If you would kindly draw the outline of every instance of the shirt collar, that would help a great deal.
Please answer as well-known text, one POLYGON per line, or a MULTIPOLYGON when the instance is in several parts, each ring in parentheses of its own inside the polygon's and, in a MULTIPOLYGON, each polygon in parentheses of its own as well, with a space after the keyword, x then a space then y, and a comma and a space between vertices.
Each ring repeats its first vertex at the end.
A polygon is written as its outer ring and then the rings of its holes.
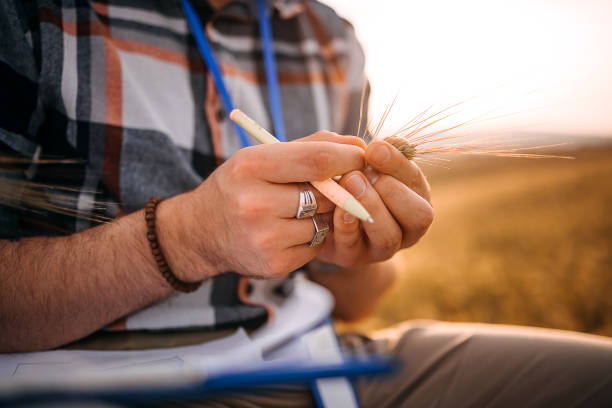
MULTIPOLYGON (((256 0, 235 0, 216 12, 217 16, 230 17, 242 19, 257 19, 257 9, 256 0)), ((304 10, 304 0, 266 0, 270 7, 276 10, 282 19, 287 19, 292 18, 304 10)))

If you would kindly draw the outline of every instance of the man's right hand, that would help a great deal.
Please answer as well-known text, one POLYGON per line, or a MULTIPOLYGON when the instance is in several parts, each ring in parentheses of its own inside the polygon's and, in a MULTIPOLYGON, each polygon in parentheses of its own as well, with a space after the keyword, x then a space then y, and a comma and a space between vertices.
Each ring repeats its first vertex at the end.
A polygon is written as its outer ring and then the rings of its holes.
MULTIPOLYGON (((361 139, 324 132, 318 132, 311 136, 291 142, 254 146, 240 150, 216 170, 196 189, 163 202, 158 207, 157 220, 159 240, 169 264, 177 276, 186 281, 197 281, 227 271, 234 271, 244 275, 264 278, 281 277, 303 265, 313 258, 321 248, 308 246, 314 235, 314 227, 311 218, 296 219, 300 182, 325 179, 364 168, 364 145, 361 139)), ((312 187, 316 197, 319 212, 332 212, 335 206, 312 187)))
MULTIPOLYGON (((244 275, 266 277, 282 276, 313 258, 319 249, 307 246, 315 233, 311 219, 294 219, 298 204, 298 189, 295 183, 322 179, 362 168, 364 164, 364 146, 362 140, 320 132, 296 142, 256 146, 241 150, 217 169, 196 189, 161 202, 157 207, 156 225, 159 242, 168 263, 178 278, 187 281, 199 281, 227 271, 235 271, 244 275)), ((144 211, 138 211, 106 224, 64 237, 40 237, 24 238, 17 242, 0 240, 0 329, 0 352, 32 351, 52 348, 83 337, 123 316, 169 296, 174 291, 160 273, 147 241, 144 211)), ((313 190, 317 196, 320 211, 331 212, 334 206, 313 190)))

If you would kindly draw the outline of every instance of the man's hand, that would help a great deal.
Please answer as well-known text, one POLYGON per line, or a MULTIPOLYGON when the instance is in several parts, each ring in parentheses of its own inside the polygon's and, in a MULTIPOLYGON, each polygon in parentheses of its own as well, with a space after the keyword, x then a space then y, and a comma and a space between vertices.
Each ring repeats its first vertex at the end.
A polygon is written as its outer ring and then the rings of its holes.
POLYGON ((341 208, 336 208, 333 215, 334 231, 327 238, 323 248, 316 258, 322 261, 332 263, 345 267, 353 267, 388 259, 401 249, 415 244, 429 227, 433 219, 433 210, 430 204, 430 191, 429 186, 422 172, 414 162, 406 159, 400 152, 384 141, 375 141, 368 146, 365 157, 369 167, 362 172, 357 170, 345 174, 340 181, 341 185, 354 195, 369 212, 376 221, 372 224, 360 222, 341 208))
MULTIPOLYGON (((159 204, 156 215, 156 229, 165 256, 175 275, 187 281, 198 281, 226 271, 265 277, 282 276, 314 257, 320 248, 307 247, 313 235, 313 222, 309 219, 297 220, 298 188, 295 182, 321 179, 364 167, 364 145, 359 139, 321 132, 299 142, 257 146, 239 152, 217 169, 196 190, 175 196, 159 204)), ((17 242, 0 240, 0 331, 0 352, 30 351, 52 348, 84 336, 125 315, 169 296, 173 291, 160 273, 147 241, 144 214, 142 210, 120 217, 112 222, 65 237, 41 237, 25 238, 17 242)), ((317 194, 320 211, 331 211, 334 205, 317 194)))
MULTIPOLYGON (((266 278, 283 276, 311 260, 321 248, 308 246, 313 237, 314 226, 310 218, 296 219, 299 189, 298 183, 329 178, 336 175, 348 173, 364 167, 364 143, 358 138, 342 136, 327 132, 319 132, 311 136, 293 142, 249 147, 238 152, 216 170, 195 190, 160 203, 157 216, 160 240, 168 261, 175 274, 187 281, 194 281, 227 271, 234 271, 244 275, 266 278)), ((331 212, 335 206, 314 189, 319 212, 331 212)))

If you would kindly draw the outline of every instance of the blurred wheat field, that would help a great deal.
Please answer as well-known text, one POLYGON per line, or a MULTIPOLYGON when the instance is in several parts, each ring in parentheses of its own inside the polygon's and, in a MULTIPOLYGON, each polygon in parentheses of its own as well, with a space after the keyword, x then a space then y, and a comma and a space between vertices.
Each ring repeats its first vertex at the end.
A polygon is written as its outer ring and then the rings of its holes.
POLYGON ((435 221, 426 236, 415 246, 402 252, 396 259, 401 265, 402 272, 395 286, 383 299, 376 315, 355 325, 340 325, 341 331, 348 328, 368 331, 411 319, 436 319, 450 321, 468 321, 515 324, 575 330, 612 336, 612 145, 563 150, 577 160, 542 160, 466 157, 451 161, 446 169, 423 166, 432 187, 435 221))

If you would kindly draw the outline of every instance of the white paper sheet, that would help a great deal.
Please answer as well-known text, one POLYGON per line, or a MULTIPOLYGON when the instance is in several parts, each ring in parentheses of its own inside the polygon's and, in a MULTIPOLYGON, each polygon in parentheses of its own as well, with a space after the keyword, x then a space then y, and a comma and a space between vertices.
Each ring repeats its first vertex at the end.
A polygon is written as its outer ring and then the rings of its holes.
POLYGON ((45 352, 8 354, 0 356, 0 391, 12 391, 29 387, 38 388, 51 388, 67 386, 71 388, 106 386, 127 387, 138 385, 153 385, 157 383, 167 385, 200 381, 219 372, 246 365, 255 365, 263 361, 260 350, 252 343, 244 330, 239 329, 233 335, 199 345, 173 348, 136 351, 100 351, 60 350, 45 352))
MULTIPOLYGON (((275 305, 275 319, 257 331, 249 337, 241 328, 231 336, 202 344, 193 346, 135 351, 102 351, 60 350, 44 352, 9 354, 0 355, 0 392, 22 387, 49 387, 69 385, 74 386, 108 385, 127 386, 137 384, 198 381, 216 373, 230 372, 241 367, 252 367, 264 362, 266 354, 283 344, 289 343, 328 316, 332 306, 332 296, 323 288, 302 278, 297 278, 293 294, 287 299, 275 305)), ((304 360, 309 356, 303 353, 304 360)))
POLYGON ((280 346, 305 333, 330 316, 334 302, 331 293, 324 288, 299 276, 295 278, 296 282, 294 290, 290 297, 275 305, 275 315, 274 319, 251 335, 253 342, 260 347, 265 356, 280 346))

